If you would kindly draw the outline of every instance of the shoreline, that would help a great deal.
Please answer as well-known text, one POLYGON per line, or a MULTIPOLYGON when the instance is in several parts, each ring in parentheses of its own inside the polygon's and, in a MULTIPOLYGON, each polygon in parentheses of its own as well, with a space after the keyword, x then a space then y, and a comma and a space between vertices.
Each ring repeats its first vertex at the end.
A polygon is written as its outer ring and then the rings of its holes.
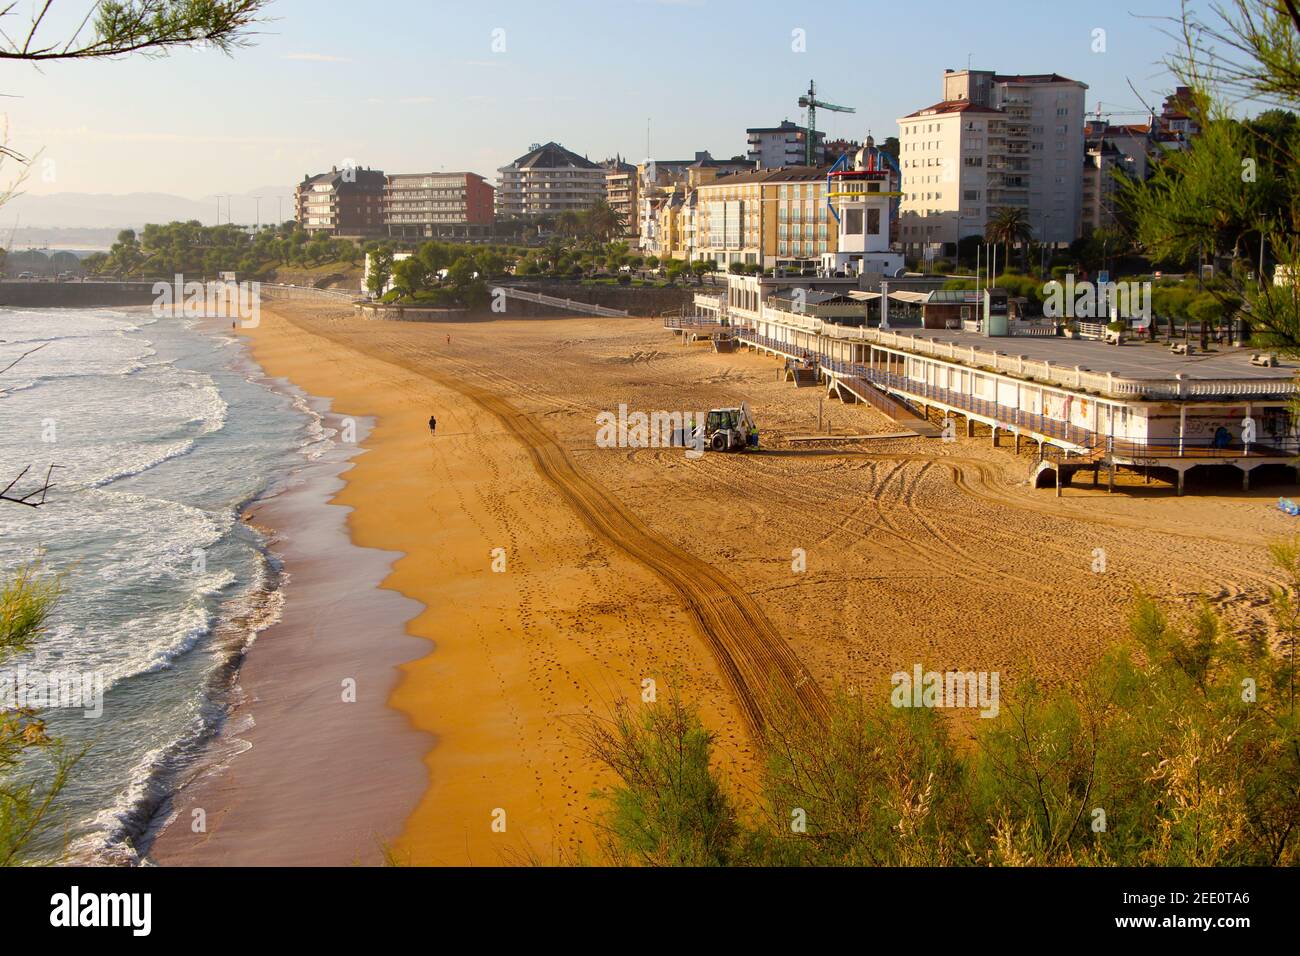
MULTIPOLYGON (((280 605, 275 621, 257 631, 230 663, 233 673, 221 727, 187 771, 187 780, 163 802, 151 827, 146 859, 160 865, 338 865, 380 862, 424 786, 418 763, 429 743, 385 703, 398 680, 397 666, 425 650, 404 632, 404 625, 422 606, 378 587, 400 554, 355 546, 346 530, 350 507, 331 507, 373 424, 355 420, 356 445, 333 444, 322 455, 292 468, 240 509, 239 518, 263 538, 265 556, 279 578, 263 599, 280 605), (343 701, 343 680, 356 681, 355 703, 343 701), (376 622, 381 622, 360 645, 354 638, 376 622), (198 810, 207 832, 193 832, 198 810), (305 818, 317 822, 319 830, 302 824, 305 818)), ((292 396, 321 418, 321 426, 341 433, 342 417, 329 410, 330 403, 265 370, 243 336, 234 339, 257 384, 292 396)), ((205 333, 228 331, 213 324, 205 333)))

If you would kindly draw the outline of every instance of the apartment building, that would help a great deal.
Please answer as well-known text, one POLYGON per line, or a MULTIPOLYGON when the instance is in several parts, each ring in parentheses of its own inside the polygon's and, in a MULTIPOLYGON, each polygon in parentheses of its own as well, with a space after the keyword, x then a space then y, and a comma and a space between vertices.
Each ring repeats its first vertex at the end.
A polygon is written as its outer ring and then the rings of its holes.
POLYGON ((1116 210, 1117 196, 1123 184, 1116 177, 1117 172, 1127 176, 1133 175, 1131 159, 1109 138, 1102 137, 1088 140, 1083 170, 1081 214, 1081 226, 1084 236, 1100 229, 1113 229, 1117 227, 1116 210))
POLYGON ((833 164, 842 156, 846 155, 851 158, 857 154, 863 144, 857 141, 842 138, 831 141, 825 142, 823 149, 823 161, 827 164, 833 164))
POLYGON ((990 71, 944 71, 942 101, 900 119, 900 163, 902 179, 899 238, 911 254, 942 246, 948 255, 961 237, 984 234, 988 223, 1003 207, 1023 208, 1038 240, 1066 245, 1080 236, 1084 147, 1085 84, 1054 74, 1006 75, 990 71))
POLYGON ((694 207, 685 201, 693 188, 722 176, 752 171, 755 164, 741 157, 724 160, 715 160, 708 151, 698 151, 691 160, 650 160, 638 165, 638 232, 642 254, 665 258, 690 258, 686 245, 687 219, 693 227, 694 207))
POLYGON ((433 172, 388 175, 383 194, 384 223, 389 237, 398 239, 481 238, 490 235, 494 218, 494 187, 481 176, 467 172, 433 172))
POLYGON ((1180 86, 1164 100, 1158 120, 1158 127, 1180 141, 1184 142, 1200 134, 1201 130, 1197 120, 1194 97, 1190 89, 1184 86, 1180 86))
POLYGON ((822 255, 838 251, 838 225, 828 206, 828 168, 797 166, 778 170, 760 170, 717 177, 692 190, 697 200, 691 259, 712 259, 720 269, 728 269, 732 264, 759 265, 767 269, 818 270, 822 255))
MULTIPOLYGON (((747 159, 761 169, 773 169, 792 166, 801 166, 807 162, 807 128, 784 119, 777 127, 751 128, 746 130, 748 148, 747 159)), ((823 131, 817 131, 815 135, 813 157, 816 164, 825 163, 825 139, 823 131)))
POLYGON ((553 142, 542 145, 533 145, 528 152, 509 165, 499 169, 500 183, 495 196, 497 217, 535 219, 542 216, 553 217, 570 211, 581 212, 606 197, 606 173, 605 168, 553 142))
POLYGON ((624 162, 619 157, 605 164, 606 198, 609 205, 626 223, 625 237, 635 242, 639 233, 640 208, 639 203, 639 180, 638 167, 624 162))
POLYGON ((342 170, 335 167, 326 173, 305 176, 295 189, 296 220, 301 228, 310 234, 350 238, 373 238, 385 235, 384 212, 385 175, 382 171, 363 168, 348 167, 342 170))

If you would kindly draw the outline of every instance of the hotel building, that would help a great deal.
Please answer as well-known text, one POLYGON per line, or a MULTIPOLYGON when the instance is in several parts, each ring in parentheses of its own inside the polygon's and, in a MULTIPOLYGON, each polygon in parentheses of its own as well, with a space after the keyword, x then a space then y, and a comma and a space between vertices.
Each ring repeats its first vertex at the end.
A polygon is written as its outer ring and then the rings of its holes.
POLYGON ((708 151, 699 151, 692 160, 650 160, 638 166, 638 228, 642 254, 666 258, 691 259, 687 235, 694 236, 695 206, 693 190, 702 184, 715 181, 718 177, 753 171, 753 163, 738 157, 728 160, 714 160, 708 151))
POLYGON ((828 205, 828 168, 797 166, 774 170, 762 170, 719 177, 696 188, 697 206, 692 259, 712 259, 724 272, 734 263, 793 271, 817 271, 823 255, 838 250, 838 227, 828 205))

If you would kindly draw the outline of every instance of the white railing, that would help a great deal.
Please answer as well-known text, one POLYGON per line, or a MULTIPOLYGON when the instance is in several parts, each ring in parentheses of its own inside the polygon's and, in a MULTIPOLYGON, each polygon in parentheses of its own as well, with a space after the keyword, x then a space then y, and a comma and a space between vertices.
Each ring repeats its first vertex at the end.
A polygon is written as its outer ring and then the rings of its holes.
POLYGON ((1273 397, 1300 394, 1300 387, 1295 380, 1245 378, 1241 379, 1151 380, 1125 378, 1111 373, 1097 373, 1079 367, 1005 354, 969 346, 885 330, 827 324, 818 319, 765 307, 764 319, 786 327, 818 334, 834 340, 863 342, 952 362, 1075 390, 1083 390, 1118 398, 1228 398, 1273 397))
POLYGON ((267 283, 262 283, 260 287, 262 291, 269 291, 275 294, 291 297, 295 296, 327 298, 350 302, 357 302, 365 297, 361 294, 329 289, 320 289, 313 287, 302 287, 283 284, 267 283))
POLYGON ((503 286, 493 288, 494 292, 498 290, 507 297, 582 313, 610 317, 629 317, 629 312, 583 302, 550 296, 540 293, 530 292, 503 286))

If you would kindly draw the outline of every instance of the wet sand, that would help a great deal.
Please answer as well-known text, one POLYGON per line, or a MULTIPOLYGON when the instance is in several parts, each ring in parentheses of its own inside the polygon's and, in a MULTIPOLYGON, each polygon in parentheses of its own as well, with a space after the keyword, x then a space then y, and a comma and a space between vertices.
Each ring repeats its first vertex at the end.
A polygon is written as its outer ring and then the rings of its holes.
MULTIPOLYGON (((250 647, 239 671, 237 701, 212 754, 238 754, 204 772, 174 799, 173 818, 153 844, 148 858, 161 865, 329 865, 379 862, 424 788, 418 761, 432 742, 386 704, 397 681, 397 666, 426 652, 427 644, 405 635, 403 623, 421 610, 418 603, 379 588, 396 554, 352 545, 346 525, 350 509, 331 504, 359 448, 342 445, 300 471, 289 488, 245 511, 244 517, 268 534, 272 551, 285 565, 282 617, 250 647), (195 810, 203 810, 205 830, 195 832, 195 810), (355 693, 346 695, 344 681, 354 681, 355 693)), ((341 428, 339 420, 320 407, 327 427, 341 428)), ((367 423, 358 422, 358 437, 366 435, 367 423)))

